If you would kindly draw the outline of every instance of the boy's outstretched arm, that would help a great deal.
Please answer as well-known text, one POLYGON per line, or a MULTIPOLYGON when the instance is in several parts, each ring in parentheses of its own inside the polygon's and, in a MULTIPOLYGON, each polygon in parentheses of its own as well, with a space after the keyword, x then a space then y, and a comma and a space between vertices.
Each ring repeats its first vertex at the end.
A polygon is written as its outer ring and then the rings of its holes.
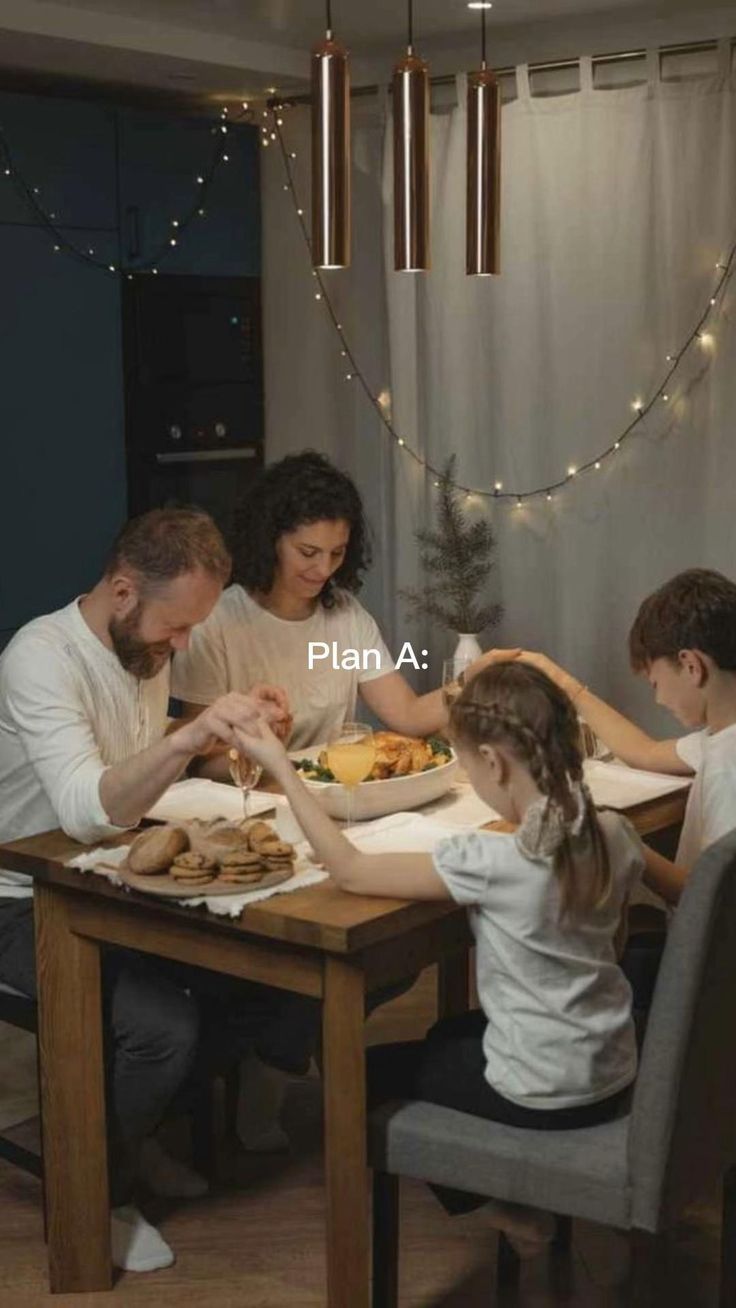
MULTIPOLYGON (((676 739, 660 740, 654 739, 619 712, 594 694, 580 681, 541 652, 524 651, 508 651, 510 660, 518 658, 543 672, 570 697, 578 711, 593 731, 617 757, 630 766, 647 770, 679 775, 692 775, 692 770, 677 753, 676 739)), ((495 662, 502 651, 493 651, 495 662)))
POLYGON ((664 900, 671 904, 677 904, 688 876, 688 870, 672 862, 646 845, 643 846, 645 861, 645 868, 642 879, 649 889, 660 895, 664 900))

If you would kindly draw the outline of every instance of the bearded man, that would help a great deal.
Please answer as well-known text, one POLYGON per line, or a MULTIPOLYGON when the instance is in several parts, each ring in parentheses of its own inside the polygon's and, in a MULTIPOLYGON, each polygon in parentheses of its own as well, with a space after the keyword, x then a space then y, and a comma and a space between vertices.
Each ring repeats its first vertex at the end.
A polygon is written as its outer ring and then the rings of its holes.
MULTIPOLYGON (((229 694, 167 735, 171 651, 186 648, 192 628, 208 616, 230 575, 230 558, 218 529, 207 514, 191 509, 156 510, 126 524, 115 543, 103 576, 90 592, 60 610, 30 622, 15 635, 0 659, 0 840, 9 841, 58 827, 77 840, 88 844, 113 837, 136 825, 195 756, 235 743, 235 729, 251 726, 260 713, 277 725, 289 716, 285 693, 273 687, 255 687, 249 695, 229 694)), ((174 1262, 171 1248, 130 1203, 133 1180, 141 1176, 160 1193, 194 1193, 204 1183, 164 1155, 152 1134, 191 1070, 200 1044, 201 1007, 198 1000, 197 969, 183 969, 130 951, 110 950, 103 956, 103 987, 109 1059, 113 1261, 129 1270, 151 1270, 174 1262)), ((0 982, 25 994, 36 995, 31 878, 0 870, 0 982)), ((238 1016, 247 1018, 250 998, 255 1016, 251 1031, 262 1030, 284 1001, 280 993, 256 987, 237 991, 238 1016)), ((283 1029, 276 1038, 279 1049, 285 1042, 283 1029)))

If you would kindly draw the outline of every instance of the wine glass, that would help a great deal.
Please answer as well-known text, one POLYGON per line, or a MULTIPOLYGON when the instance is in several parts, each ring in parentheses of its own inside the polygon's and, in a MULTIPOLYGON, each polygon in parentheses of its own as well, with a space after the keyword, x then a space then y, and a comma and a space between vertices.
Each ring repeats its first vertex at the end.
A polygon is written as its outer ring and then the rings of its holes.
POLYGON ((356 786, 368 777, 374 765, 376 749, 372 728, 366 724, 358 722, 345 722, 327 746, 327 761, 328 767, 338 781, 345 787, 347 802, 346 806, 347 814, 346 828, 350 830, 352 818, 353 797, 356 786))
POLYGON ((263 770, 261 766, 247 755, 232 747, 228 752, 228 760, 230 773, 233 783, 240 788, 243 796, 244 816, 246 820, 249 816, 249 804, 248 799, 250 791, 256 787, 261 778, 263 770))
POLYGON ((443 660, 442 671, 442 690, 443 700, 448 713, 453 703, 460 693, 464 684, 465 675, 473 660, 467 657, 453 658, 443 660))

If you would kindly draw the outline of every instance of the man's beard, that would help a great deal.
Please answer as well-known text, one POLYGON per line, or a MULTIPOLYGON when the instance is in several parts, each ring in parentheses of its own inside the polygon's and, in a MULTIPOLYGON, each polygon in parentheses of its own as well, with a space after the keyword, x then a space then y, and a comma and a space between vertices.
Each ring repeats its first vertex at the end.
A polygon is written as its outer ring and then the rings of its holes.
POLYGON ((161 671, 171 656, 171 646, 169 642, 146 643, 138 637, 142 607, 140 601, 133 612, 123 619, 110 619, 108 630, 115 654, 124 669, 140 680, 152 679, 161 671))

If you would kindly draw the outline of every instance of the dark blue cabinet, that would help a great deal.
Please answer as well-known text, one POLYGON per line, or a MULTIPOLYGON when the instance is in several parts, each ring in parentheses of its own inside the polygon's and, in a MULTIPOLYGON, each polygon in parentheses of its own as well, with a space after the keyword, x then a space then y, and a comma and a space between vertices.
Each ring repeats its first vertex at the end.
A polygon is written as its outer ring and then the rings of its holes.
MULTIPOLYGON (((54 239, 0 169, 0 649, 14 629, 34 616, 61 605, 94 582, 110 543, 126 514, 120 277, 54 250, 54 239)), ((253 127, 232 127, 227 134, 228 163, 218 168, 205 211, 172 247, 172 219, 184 216, 197 196, 196 177, 204 175, 213 157, 220 123, 82 101, 0 93, 0 122, 15 164, 73 243, 107 264, 129 260, 133 267, 164 244, 168 253, 160 272, 216 277, 260 276, 259 134, 253 127)))
MULTIPOLYGON (((27 95, 3 93, 0 97, 0 122, 15 164, 31 187, 38 186, 38 200, 47 212, 54 212, 59 223, 71 227, 115 229, 117 223, 115 165, 115 108, 71 100, 51 99, 27 95)), ((13 181, 0 172, 0 223, 38 223, 33 210, 19 195, 13 181)))
POLYGON ((173 118, 144 111, 122 110, 119 116, 120 212, 123 257, 126 263, 146 261, 162 248, 166 253, 160 264, 161 272, 219 276, 258 276, 260 272, 259 135, 252 127, 233 125, 228 128, 225 151, 229 160, 219 165, 208 194, 204 216, 197 215, 183 234, 173 226, 173 220, 181 220, 195 205, 198 194, 197 178, 206 176, 222 138, 219 124, 209 120, 173 118))
MULTIPOLYGON (((95 582, 113 534, 124 520, 126 502, 122 410, 119 280, 55 252, 44 230, 33 227, 0 227, 0 338, 2 345, 0 388, 0 630, 16 627, 38 614, 58 607, 95 582)), ((74 233, 95 243, 102 254, 113 258, 116 237, 95 232, 74 233)))

